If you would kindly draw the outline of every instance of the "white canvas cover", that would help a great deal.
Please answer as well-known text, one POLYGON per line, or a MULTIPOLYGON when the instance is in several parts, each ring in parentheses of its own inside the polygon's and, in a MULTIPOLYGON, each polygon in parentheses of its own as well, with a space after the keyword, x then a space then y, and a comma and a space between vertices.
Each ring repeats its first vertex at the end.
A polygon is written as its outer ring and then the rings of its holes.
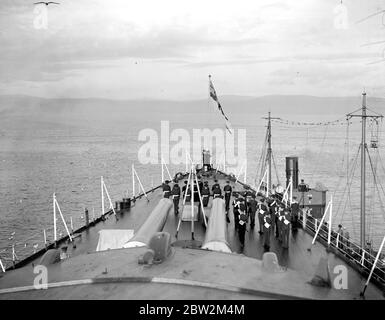
POLYGON ((99 230, 99 239, 96 251, 102 251, 110 249, 118 249, 123 248, 123 245, 129 241, 134 235, 134 230, 130 229, 107 229, 103 230, 99 230))
POLYGON ((231 249, 230 249, 226 239, 227 229, 226 215, 225 208, 225 204, 224 200, 220 198, 215 198, 212 203, 213 203, 206 231, 205 240, 203 244, 202 249, 206 249, 214 251, 224 252, 231 253, 231 249))
MULTIPOLYGON (((185 205, 183 209, 182 217, 182 221, 192 221, 192 218, 191 205, 185 205)), ((193 215, 194 221, 198 221, 198 209, 197 205, 194 205, 194 213, 193 215)))

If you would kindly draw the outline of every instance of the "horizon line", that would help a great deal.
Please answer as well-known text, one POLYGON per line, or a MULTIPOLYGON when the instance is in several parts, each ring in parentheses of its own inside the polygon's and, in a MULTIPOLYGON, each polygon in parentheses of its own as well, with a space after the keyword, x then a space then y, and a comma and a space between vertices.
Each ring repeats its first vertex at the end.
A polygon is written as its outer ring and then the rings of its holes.
MULTIPOLYGON (((130 101, 146 101, 150 102, 153 101, 176 102, 186 102, 208 100, 208 98, 192 98, 188 99, 158 98, 123 98, 101 97, 46 97, 38 96, 23 94, 0 94, 0 98, 5 97, 20 97, 36 99, 51 100, 107 100, 119 102, 130 101)), ((254 99, 268 97, 300 97, 325 98, 356 98, 361 97, 362 93, 358 96, 359 95, 323 96, 303 94, 275 94, 257 95, 253 96, 251 95, 229 94, 225 94, 220 96, 220 98, 230 98, 228 97, 254 99)), ((385 97, 367 95, 367 98, 385 99, 385 97)))

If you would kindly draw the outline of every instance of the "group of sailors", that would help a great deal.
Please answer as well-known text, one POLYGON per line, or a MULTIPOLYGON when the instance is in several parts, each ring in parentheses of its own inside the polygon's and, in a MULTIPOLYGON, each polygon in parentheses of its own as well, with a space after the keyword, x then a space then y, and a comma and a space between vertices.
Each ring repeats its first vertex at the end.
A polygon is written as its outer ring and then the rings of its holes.
MULTIPOLYGON (((282 248, 287 249, 289 245, 290 229, 292 233, 296 233, 300 220, 300 207, 295 196, 290 204, 283 200, 283 188, 274 188, 274 192, 267 197, 256 192, 245 186, 243 191, 234 191, 230 184, 227 180, 223 190, 216 179, 210 189, 208 181, 201 182, 200 176, 197 176, 197 183, 193 183, 193 199, 191 199, 191 187, 185 180, 182 189, 176 181, 171 188, 170 181, 166 180, 162 185, 164 198, 172 198, 174 206, 174 214, 179 215, 179 205, 181 196, 186 197, 186 202, 196 202, 202 200, 203 206, 207 207, 210 197, 217 198, 217 197, 224 198, 225 202, 226 219, 229 224, 230 220, 229 217, 231 197, 233 196, 233 216, 235 229, 238 234, 242 252, 245 245, 245 236, 248 224, 251 231, 253 230, 258 222, 258 232, 262 238, 265 251, 270 251, 271 239, 275 237, 282 248)), ((349 234, 340 223, 336 231, 332 230, 331 238, 337 248, 347 253, 357 261, 361 260, 360 252, 353 249, 350 242, 349 234)), ((328 229, 328 222, 323 222, 319 234, 322 238, 327 239, 328 229)), ((370 254, 365 259, 364 263, 369 269, 371 260, 373 253, 369 244, 366 248, 366 252, 370 254)), ((316 228, 316 219, 312 217, 311 213, 307 211, 306 215, 309 222, 316 228)), ((385 267, 385 258, 383 264, 385 267)), ((385 270, 384 266, 381 270, 385 270)))
POLYGON ((266 251, 270 250, 271 237, 275 236, 283 248, 288 248, 289 242, 290 228, 293 233, 297 231, 298 216, 299 210, 299 205, 295 198, 291 205, 282 200, 282 194, 278 193, 273 194, 267 197, 257 194, 246 186, 244 192, 235 192, 233 203, 234 225, 238 233, 242 251, 245 243, 245 234, 248 222, 250 225, 250 229, 254 229, 257 219, 259 227, 258 232, 263 239, 263 244, 266 251))
MULTIPOLYGON (((193 202, 200 201, 200 196, 204 207, 208 205, 210 196, 214 197, 212 198, 222 197, 222 190, 217 180, 215 180, 210 190, 209 186, 208 181, 202 181, 200 176, 197 176, 197 185, 195 182, 193 185, 193 195, 191 195, 191 186, 189 185, 187 180, 185 180, 182 189, 180 188, 179 183, 175 182, 171 188, 169 179, 165 181, 162 186, 163 192, 163 197, 168 198, 172 198, 174 206, 174 212, 177 216, 179 213, 179 203, 181 197, 186 198, 186 202, 190 202, 192 200, 193 202)), ((228 202, 230 201, 231 191, 231 187, 228 185, 230 187, 230 191, 224 187, 225 197, 229 198, 228 202)))
MULTIPOLYGON (((200 176, 197 176, 197 183, 193 183, 193 201, 200 201, 198 192, 200 194, 204 208, 208 206, 210 195, 214 198, 220 197, 225 199, 226 221, 230 222, 229 216, 231 197, 235 198, 232 200, 233 209, 234 225, 239 237, 242 251, 245 244, 245 235, 248 223, 252 231, 258 221, 259 235, 263 238, 263 244, 266 251, 270 250, 271 237, 275 236, 283 248, 288 248, 290 229, 295 233, 297 229, 299 210, 299 205, 295 198, 290 205, 282 200, 282 193, 276 192, 267 197, 256 193, 245 185, 245 190, 239 192, 233 191, 229 181, 227 180, 223 190, 216 179, 210 189, 208 181, 201 182, 200 176)), ((179 215, 179 203, 181 196, 186 197, 186 202, 191 202, 191 188, 186 180, 181 190, 179 183, 174 183, 171 189, 170 183, 167 179, 163 185, 163 195, 167 198, 172 198, 174 205, 174 213, 179 215)))

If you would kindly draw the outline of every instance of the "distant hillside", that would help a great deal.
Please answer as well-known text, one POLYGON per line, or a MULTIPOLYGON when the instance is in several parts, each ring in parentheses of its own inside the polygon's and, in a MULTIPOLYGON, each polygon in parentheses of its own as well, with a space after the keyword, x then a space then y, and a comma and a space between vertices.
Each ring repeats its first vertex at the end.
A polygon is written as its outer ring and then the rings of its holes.
MULTIPOLYGON (((18 115, 60 114, 77 113, 81 114, 130 113, 136 112, 151 113, 207 113, 209 108, 207 100, 178 101, 158 100, 114 100, 93 98, 87 99, 49 99, 17 95, 12 96, 0 96, 0 113, 18 115)), ((276 115, 286 114, 317 115, 325 115, 329 114, 338 115, 342 115, 360 108, 361 104, 361 98, 359 95, 355 97, 324 97, 285 95, 270 95, 268 96, 255 97, 235 96, 225 96, 221 97, 221 103, 225 111, 229 116, 238 114, 263 115, 269 110, 276 115)), ((379 112, 385 112, 385 98, 368 97, 368 107, 379 112)))

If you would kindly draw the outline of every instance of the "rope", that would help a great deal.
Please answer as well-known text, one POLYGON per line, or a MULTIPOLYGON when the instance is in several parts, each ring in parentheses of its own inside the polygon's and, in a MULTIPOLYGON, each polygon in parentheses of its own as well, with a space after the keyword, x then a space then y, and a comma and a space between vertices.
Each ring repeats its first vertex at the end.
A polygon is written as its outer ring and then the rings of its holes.
MULTIPOLYGON (((341 199, 337 207, 337 211, 336 218, 340 212, 340 209, 343 199, 345 199, 345 194, 348 189, 350 193, 350 189, 354 179, 356 169, 358 162, 358 157, 361 147, 361 145, 360 145, 357 152, 353 162, 353 167, 352 165, 351 173, 348 177, 348 181, 346 185, 345 186, 341 199), (350 181, 349 180, 350 175, 351 176, 350 181)), ((346 211, 346 206, 349 201, 350 209, 351 207, 351 203, 349 198, 347 197, 345 203, 344 201, 344 206, 342 212, 339 222, 342 223, 344 215, 346 211)), ((355 223, 354 219, 354 215, 352 214, 353 231, 354 237, 356 234, 355 223)))
POLYGON ((272 157, 273 163, 276 176, 278 184, 280 184, 280 181, 277 168, 274 155, 272 151, 272 155, 271 153, 272 157))
MULTIPOLYGON (((383 165, 383 161, 382 160, 379 152, 377 148, 377 150, 378 156, 380 160, 381 161, 379 161, 382 168, 385 174, 385 169, 383 165)), ((383 187, 381 183, 380 185, 384 195, 385 197, 385 192, 383 187)))
MULTIPOLYGON (((369 150, 367 150, 370 166, 372 170, 373 176, 374 179, 373 179, 377 189, 377 192, 379 192, 378 185, 375 172, 373 166, 372 160, 370 155, 368 151, 369 150)), ((380 196, 379 195, 379 200, 381 208, 384 213, 385 209, 384 211, 384 205, 382 201, 380 196)), ((383 218, 385 222, 385 218, 383 214, 383 218)))
MULTIPOLYGON (((369 209, 368 229, 368 234, 371 235, 373 234, 373 226, 374 212, 374 208, 376 192, 376 178, 375 178, 377 170, 377 160, 376 162, 377 156, 374 163, 374 167, 372 164, 369 152, 370 151, 366 148, 370 162, 373 175, 373 183, 371 187, 371 194, 372 198, 370 202, 369 209)), ((373 239, 368 239, 371 240, 373 239)))
MULTIPOLYGON (((349 125, 347 125, 347 129, 344 146, 346 147, 346 154, 347 152, 346 160, 346 164, 347 170, 346 174, 347 178, 347 183, 348 185, 349 167, 349 160, 348 153, 349 155, 348 144, 349 146, 348 142, 349 130, 348 131, 349 125)), ((334 190, 333 194, 333 198, 335 198, 336 193, 339 187, 343 177, 343 175, 341 174, 337 184, 337 186, 334 190)), ((343 170, 345 159, 344 155, 342 158, 340 170, 337 170, 337 172, 342 172, 343 170)))
POLYGON ((268 134, 266 130, 266 132, 264 142, 262 148, 262 150, 259 161, 257 172, 259 171, 259 177, 256 177, 256 180, 253 182, 258 185, 263 176, 265 170, 266 160, 266 147, 268 140, 268 134))
POLYGON ((273 121, 277 123, 289 125, 294 126, 321 126, 336 125, 337 123, 341 123, 343 126, 343 122, 345 119, 345 117, 343 117, 332 121, 318 122, 317 123, 313 122, 301 122, 284 119, 274 119, 270 120, 273 121))

